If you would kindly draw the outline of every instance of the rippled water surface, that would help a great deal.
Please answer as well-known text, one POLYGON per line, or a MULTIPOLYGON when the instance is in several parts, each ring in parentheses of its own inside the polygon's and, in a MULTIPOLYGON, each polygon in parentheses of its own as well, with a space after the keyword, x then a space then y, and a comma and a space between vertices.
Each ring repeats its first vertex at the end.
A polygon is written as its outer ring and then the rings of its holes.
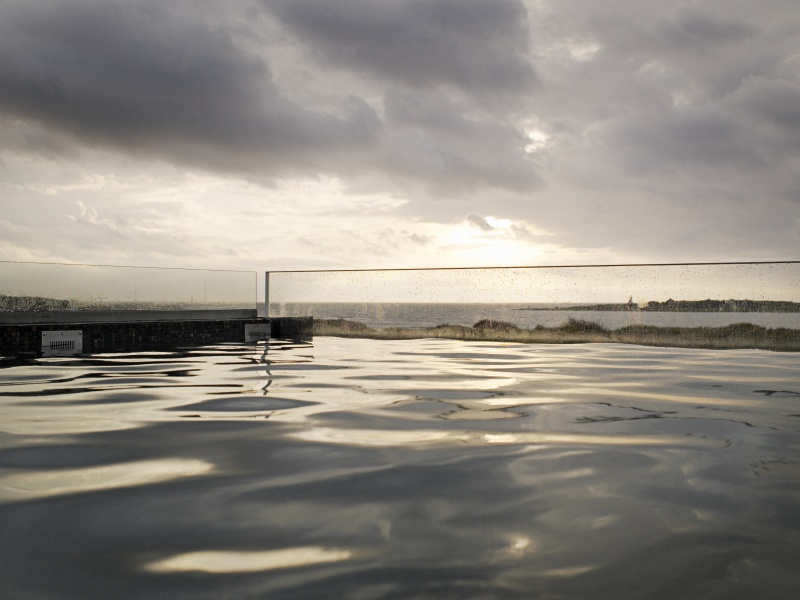
POLYGON ((311 344, 271 343, 269 347, 221 346, 174 353, 96 355, 89 358, 46 359, 0 370, 0 578, 3 598, 477 598, 796 598, 800 583, 800 354, 651 348, 624 345, 531 345, 434 340, 396 341, 318 338, 311 344))

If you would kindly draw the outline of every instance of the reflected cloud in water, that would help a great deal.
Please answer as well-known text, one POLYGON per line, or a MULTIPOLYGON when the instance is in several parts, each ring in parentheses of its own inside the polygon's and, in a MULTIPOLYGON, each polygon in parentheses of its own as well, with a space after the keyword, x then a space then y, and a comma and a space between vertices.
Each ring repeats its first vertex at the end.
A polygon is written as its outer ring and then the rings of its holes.
POLYGON ((147 485, 168 481, 184 477, 191 477, 208 474, 214 471, 214 465, 197 459, 179 459, 164 459, 62 470, 25 472, 0 476, 0 500, 5 501, 26 500, 45 497, 147 485))
POLYGON ((199 571, 209 573, 241 573, 282 569, 342 561, 351 558, 352 552, 348 550, 314 547, 300 547, 280 550, 252 551, 204 551, 185 553, 153 562, 145 566, 145 570, 156 573, 183 572, 199 571))
POLYGON ((107 355, 98 360, 68 359, 0 369, 0 531, 0 577, 9 598, 290 598, 564 598, 791 598, 800 587, 800 425, 798 356, 786 353, 640 348, 608 344, 551 346, 435 340, 395 341, 319 338, 312 345, 271 342, 270 347, 219 346, 159 356, 107 355))
POLYGON ((413 449, 427 444, 470 445, 492 444, 559 445, 622 446, 667 446, 701 448, 724 447, 730 443, 725 440, 665 436, 601 435, 557 433, 462 433, 431 430, 373 430, 339 429, 318 427, 310 431, 301 431, 288 435, 299 440, 360 446, 384 447, 405 446, 413 449))

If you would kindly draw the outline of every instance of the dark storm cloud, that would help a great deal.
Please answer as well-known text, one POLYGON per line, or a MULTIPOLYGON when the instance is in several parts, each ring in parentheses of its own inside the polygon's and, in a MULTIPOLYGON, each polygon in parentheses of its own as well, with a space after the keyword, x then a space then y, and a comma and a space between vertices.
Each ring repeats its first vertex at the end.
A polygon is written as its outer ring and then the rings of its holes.
POLYGON ((606 142, 608 149, 616 149, 617 156, 623 158, 628 166, 636 170, 638 175, 655 172, 663 175, 678 170, 683 171, 687 169, 713 171, 726 167, 748 168, 761 164, 762 159, 747 137, 739 122, 732 116, 716 109, 693 109, 665 111, 655 114, 644 112, 637 118, 631 118, 610 130, 606 142))
POLYGON ((176 15, 166 8, 145 5, 70 1, 54 3, 17 5, 4 11, 2 78, 5 108, 58 121, 80 131, 127 138, 150 135, 156 132, 194 132, 199 138, 224 128, 219 121, 208 121, 198 117, 224 112, 232 116, 242 112, 251 117, 257 82, 261 82, 267 95, 274 95, 265 66, 242 55, 225 35, 212 31, 205 23, 193 21, 176 22, 176 15))
MULTIPOLYGON (((660 259, 796 257, 800 232, 800 19, 796 0, 730 1, 630 0, 65 0, 0 0, 0 161, 9 156, 76 156, 75 164, 91 173, 95 147, 110 148, 115 156, 162 159, 180 169, 188 165, 257 182, 283 180, 292 183, 323 175, 342 188, 340 214, 355 211, 352 228, 364 227, 358 194, 393 199, 376 205, 385 216, 414 223, 463 224, 465 214, 488 215, 552 234, 552 242, 570 248, 602 248, 647 260, 647 247, 660 259)), ((147 170, 154 162, 133 160, 147 170)))
POLYGON ((499 187, 520 192, 537 188, 539 181, 532 163, 524 154, 525 139, 521 132, 504 120, 487 114, 468 115, 463 105, 435 92, 425 93, 393 90, 387 93, 384 99, 385 125, 390 134, 385 141, 383 160, 396 175, 427 181, 440 193, 449 190, 463 194, 475 186, 499 187))
POLYGON ((453 117, 471 111, 470 100, 447 100, 446 114, 436 90, 419 89, 413 102, 402 87, 375 82, 372 66, 403 83, 425 84, 440 80, 471 90, 526 88, 534 76, 521 53, 525 50, 524 8, 517 2, 431 0, 379 3, 337 2, 333 12, 311 2, 269 4, 288 24, 322 36, 323 49, 343 58, 327 45, 353 49, 353 66, 365 70, 358 93, 338 88, 328 73, 314 71, 302 82, 312 93, 298 96, 291 76, 303 65, 283 47, 286 37, 262 9, 245 1, 228 3, 91 0, 66 0, 58 2, 11 2, 3 9, 0 74, 3 112, 68 133, 86 144, 105 144, 128 152, 257 177, 324 173, 347 176, 374 171, 396 181, 435 188, 486 185, 519 189, 537 181, 524 159, 524 139, 502 116, 453 117), (327 18, 332 19, 330 37, 323 35, 327 18), (287 78, 274 77, 271 60, 287 78), (375 109, 386 107, 385 120, 375 109), (380 40, 392 47, 373 47, 380 40), (372 106, 357 94, 371 98, 372 106))
POLYGON ((660 27, 665 33, 667 38, 684 43, 736 43, 744 41, 749 35, 755 31, 753 27, 744 22, 722 17, 717 17, 692 9, 685 9, 680 11, 670 19, 661 23, 660 27))
POLYGON ((800 148, 800 86, 794 82, 757 77, 745 82, 737 92, 733 99, 734 104, 751 115, 758 117, 763 125, 771 127, 773 133, 784 135, 788 138, 793 138, 800 148))
POLYGON ((494 229, 486 220, 483 216, 477 213, 473 212, 466 215, 466 220, 477 227, 483 231, 490 231, 494 229))
POLYGON ((3 91, 2 111, 38 120, 70 132, 78 138, 226 167, 252 163, 267 168, 311 160, 334 147, 340 150, 365 145, 379 124, 376 115, 362 102, 350 101, 343 119, 303 109, 284 98, 271 79, 269 68, 262 60, 238 47, 230 31, 210 18, 196 17, 190 6, 180 3, 168 4, 141 2, 120 3, 76 0, 60 2, 14 3, 4 8, 0 52, 0 87, 3 91))
POLYGON ((599 18, 594 21, 602 29, 618 32, 616 36, 608 40, 613 48, 634 54, 647 53, 666 53, 681 54, 692 53, 703 48, 708 50, 719 47, 730 47, 745 41, 758 33, 758 28, 743 20, 719 13, 680 7, 676 9, 667 3, 664 10, 653 10, 649 12, 648 18, 642 19, 631 18, 624 14, 614 14, 616 23, 612 23, 611 19, 599 18))
POLYGON ((519 0, 403 0, 385 1, 363 0, 262 0, 276 17, 307 43, 320 61, 344 68, 369 71, 375 76, 418 88, 446 84, 477 94, 504 94, 530 90, 536 81, 536 75, 529 61, 529 36, 524 5, 519 0))
POLYGON ((568 245, 593 247, 612 244, 617 250, 639 253, 646 249, 675 258, 787 257, 798 256, 800 179, 796 166, 800 157, 800 14, 795 3, 776 0, 757 5, 743 2, 682 2, 606 0, 546 0, 529 3, 529 21, 541 81, 531 113, 550 140, 538 170, 544 181, 541 191, 515 210, 506 202, 492 214, 530 218, 568 245), (550 195, 556 186, 565 191, 550 195))
POLYGON ((560 83, 572 93, 568 99, 557 90, 548 90, 549 98, 540 105, 550 114, 560 113, 575 130, 588 125, 610 133, 615 140, 613 148, 604 145, 601 150, 634 154, 642 149, 662 155, 666 164, 703 158, 714 164, 730 159, 730 165, 753 158, 752 167, 762 166, 754 148, 768 137, 782 135, 797 127, 800 110, 796 101, 800 94, 797 74, 800 63, 800 15, 789 2, 767 2, 763 7, 735 2, 724 5, 709 2, 697 3, 689 10, 680 3, 642 1, 634 5, 613 1, 563 0, 564 15, 550 17, 559 20, 561 29, 581 33, 576 37, 590 40, 599 49, 593 59, 561 73, 560 83), (765 130, 764 124, 780 125, 785 131, 765 130))

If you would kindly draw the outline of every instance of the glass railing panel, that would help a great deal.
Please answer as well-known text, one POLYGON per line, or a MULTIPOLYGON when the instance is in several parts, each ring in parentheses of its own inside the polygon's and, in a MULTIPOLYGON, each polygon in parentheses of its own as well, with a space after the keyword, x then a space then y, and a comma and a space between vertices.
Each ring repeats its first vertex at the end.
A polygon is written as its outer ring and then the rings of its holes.
POLYGON ((800 331, 800 262, 766 263, 599 266, 575 267, 274 272, 270 274, 270 316, 314 316, 316 335, 341 333, 376 337, 435 336, 520 339, 535 338, 545 341, 622 341, 657 336, 665 343, 670 329, 685 329, 671 333, 673 338, 690 336, 695 340, 727 335, 732 346, 747 346, 753 336, 763 338, 755 347, 790 347, 779 330, 800 331), (748 333, 741 323, 752 326, 748 333), (454 326, 447 332, 442 325, 454 326), (724 328, 728 331, 704 331, 724 328))
POLYGON ((0 262, 0 312, 85 311, 170 311, 203 310, 254 310, 256 305, 257 273, 249 271, 228 271, 36 263, 0 262))

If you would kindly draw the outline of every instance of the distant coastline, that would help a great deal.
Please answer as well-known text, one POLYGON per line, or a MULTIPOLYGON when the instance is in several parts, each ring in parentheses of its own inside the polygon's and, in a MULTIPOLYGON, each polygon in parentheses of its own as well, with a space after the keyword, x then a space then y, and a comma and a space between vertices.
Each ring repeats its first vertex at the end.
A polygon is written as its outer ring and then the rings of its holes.
POLYGON ((722 300, 683 300, 677 301, 669 299, 663 302, 651 301, 642 307, 631 301, 624 303, 611 303, 573 306, 556 308, 529 308, 520 310, 554 310, 587 311, 669 312, 720 312, 743 313, 800 313, 800 302, 787 301, 722 300))
POLYGON ((63 312, 98 311, 129 311, 133 310, 172 311, 201 309, 208 310, 251 309, 255 305, 245 302, 222 302, 218 301, 202 302, 195 302, 136 300, 106 300, 86 301, 21 295, 17 296, 0 293, 0 313, 25 313, 59 311, 63 312))

